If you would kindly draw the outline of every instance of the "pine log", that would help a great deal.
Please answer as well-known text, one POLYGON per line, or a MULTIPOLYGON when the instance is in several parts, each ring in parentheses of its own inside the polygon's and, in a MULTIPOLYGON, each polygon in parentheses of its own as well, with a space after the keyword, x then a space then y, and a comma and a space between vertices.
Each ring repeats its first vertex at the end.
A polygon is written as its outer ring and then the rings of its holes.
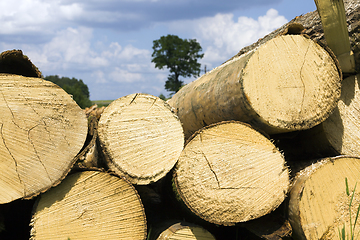
POLYGON ((209 222, 226 226, 255 219, 267 214, 276 209, 284 201, 289 185, 289 172, 283 157, 271 141, 248 125, 238 122, 222 122, 199 130, 186 145, 175 167, 174 180, 176 191, 182 200, 191 211, 201 218, 209 222))
MULTIPOLYGON (((316 239, 331 240, 339 238, 339 230, 346 226, 346 235, 350 234, 349 229, 350 225, 349 204, 352 192, 356 183, 358 182, 360 174, 360 158, 341 156, 342 157, 329 158, 318 162, 306 168, 298 174, 296 178, 290 193, 289 208, 289 219, 293 229, 293 239, 301 239, 314 240, 316 239), (346 193, 345 178, 348 178, 350 197, 346 193)), ((352 219, 354 220, 360 201, 360 189, 357 187, 352 204, 352 219)), ((358 229, 360 224, 358 222, 355 227, 358 229)))
POLYGON ((100 144, 104 152, 106 163, 111 170, 126 177, 132 184, 145 185, 157 181, 162 178, 173 168, 184 146, 184 139, 183 130, 180 122, 176 115, 172 112, 170 107, 164 101, 157 97, 146 94, 132 94, 113 101, 104 111, 100 118, 98 129, 100 144))
POLYGON ((236 57, 185 86, 176 93, 168 102, 175 110, 182 122, 186 138, 202 127, 214 123, 226 120, 236 120, 248 123, 270 134, 308 129, 324 121, 334 109, 340 96, 340 88, 341 74, 336 61, 329 52, 315 42, 301 35, 286 35, 277 37, 268 41, 259 47, 240 56, 236 57))
POLYGON ((76 103, 63 89, 52 83, 39 78, 32 78, 16 75, 0 74, 0 172, 0 203, 6 203, 21 198, 30 198, 37 195, 60 182, 70 170, 75 161, 75 157, 85 142, 87 130, 87 121, 84 113, 76 103))
POLYGON ((152 240, 169 240, 167 239, 176 240, 215 240, 215 237, 208 231, 202 227, 201 226, 190 223, 184 222, 177 222, 173 223, 164 223, 160 228, 152 230, 155 231, 151 235, 149 239, 152 240))
POLYGON ((41 195, 35 208, 35 211, 31 221, 31 239, 35 240, 62 239, 84 239, 88 240, 95 239, 146 239, 146 220, 142 203, 135 189, 126 179, 98 171, 84 171, 70 175, 61 182, 61 184, 41 195))

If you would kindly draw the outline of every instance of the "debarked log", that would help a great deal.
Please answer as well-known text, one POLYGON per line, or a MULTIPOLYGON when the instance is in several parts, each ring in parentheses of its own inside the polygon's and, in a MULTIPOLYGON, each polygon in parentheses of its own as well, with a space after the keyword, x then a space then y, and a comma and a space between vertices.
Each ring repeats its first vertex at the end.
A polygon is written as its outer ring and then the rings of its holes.
MULTIPOLYGON (((360 159, 355 157, 340 156, 321 160, 299 172, 296 177, 292 188, 290 192, 289 207, 289 218, 293 231, 293 238, 297 240, 315 240, 319 239, 330 240, 337 239, 341 230, 345 223, 346 237, 350 233, 349 228, 355 226, 350 226, 350 217, 349 208, 351 196, 355 186, 359 179, 360 173, 360 159), (345 179, 348 179, 349 192, 347 196, 345 179)), ((354 221, 360 201, 360 191, 357 187, 351 206, 351 216, 354 221)), ((356 228, 360 225, 357 221, 356 228)))
POLYGON ((209 222, 226 226, 255 219, 265 215, 276 209, 284 201, 289 185, 289 172, 282 155, 269 139, 246 124, 230 121, 211 125, 198 131, 186 145, 175 167, 174 180, 176 192, 180 198, 191 211, 199 217, 209 222))
POLYGON ((334 109, 340 96, 341 71, 339 70, 337 61, 331 52, 303 35, 283 35, 269 40, 257 48, 234 58, 180 89, 168 102, 175 110, 183 125, 186 139, 197 130, 206 125, 226 120, 236 120, 248 123, 270 134, 308 129, 324 121, 334 109))
POLYGON ((59 239, 85 239, 89 240, 94 239, 121 239, 125 240, 140 239, 146 239, 146 219, 143 206, 139 197, 135 189, 126 179, 106 173, 97 171, 85 171, 69 175, 56 187, 51 189, 40 196, 31 221, 31 239, 36 240, 59 239))
POLYGON ((87 122, 84 112, 64 90, 52 83, 39 78, 24 77, 19 75, 0 74, 0 181, 0 203, 7 203, 20 198, 31 198, 57 184, 67 175, 75 161, 75 157, 83 146, 87 135, 87 122))
POLYGON ((139 185, 145 185, 157 181, 165 176, 174 166, 184 146, 184 136, 182 127, 178 118, 172 111, 169 105, 158 97, 146 94, 132 94, 113 101, 104 111, 101 116, 99 122, 98 131, 100 144, 105 156, 106 163, 111 170, 126 177, 131 183, 139 185))

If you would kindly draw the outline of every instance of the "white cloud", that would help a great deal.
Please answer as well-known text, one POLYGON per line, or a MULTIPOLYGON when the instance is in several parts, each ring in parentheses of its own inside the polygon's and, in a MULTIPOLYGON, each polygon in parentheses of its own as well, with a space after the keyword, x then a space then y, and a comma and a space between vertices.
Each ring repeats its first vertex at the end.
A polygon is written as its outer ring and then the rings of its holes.
POLYGON ((205 48, 205 52, 204 61, 211 62, 216 61, 224 61, 231 57, 244 47, 255 42, 260 38, 288 22, 285 17, 278 15, 278 12, 274 9, 269 9, 265 16, 260 16, 257 20, 247 17, 239 17, 235 22, 233 14, 218 14, 211 18, 205 18, 195 21, 194 30, 200 42, 202 42, 205 48))
POLYGON ((129 83, 141 81, 144 79, 140 73, 133 73, 121 68, 115 67, 114 71, 112 71, 109 75, 112 81, 123 83, 129 83))

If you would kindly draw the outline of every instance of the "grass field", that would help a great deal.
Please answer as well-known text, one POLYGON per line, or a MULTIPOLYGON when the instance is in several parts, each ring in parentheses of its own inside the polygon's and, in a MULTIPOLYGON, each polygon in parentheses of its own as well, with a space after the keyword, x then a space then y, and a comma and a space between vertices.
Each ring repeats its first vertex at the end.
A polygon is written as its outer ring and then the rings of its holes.
POLYGON ((100 107, 105 106, 105 107, 109 105, 113 100, 96 100, 91 102, 94 104, 97 104, 99 108, 100 107))

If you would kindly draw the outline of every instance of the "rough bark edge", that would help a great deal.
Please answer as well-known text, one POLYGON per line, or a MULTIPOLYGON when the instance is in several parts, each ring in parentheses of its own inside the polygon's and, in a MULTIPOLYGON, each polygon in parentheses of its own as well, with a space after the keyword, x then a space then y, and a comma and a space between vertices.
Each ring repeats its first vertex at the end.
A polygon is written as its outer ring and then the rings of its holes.
MULTIPOLYGON (((134 191, 135 194, 140 203, 142 211, 141 211, 144 218, 144 236, 143 240, 146 240, 147 238, 147 222, 144 205, 143 205, 142 201, 138 192, 131 182, 129 181, 124 177, 119 175, 112 171, 93 167, 91 168, 87 168, 77 169, 79 170, 73 174, 75 174, 81 172, 91 171, 96 172, 110 174, 108 175, 113 176, 125 181, 134 191)), ((33 217, 36 212, 37 207, 41 199, 41 195, 39 195, 34 204, 33 207, 31 215, 33 219, 33 217)), ((34 223, 31 221, 29 224, 32 229, 34 223)), ((30 240, 34 240, 33 236, 30 235, 30 240)))
MULTIPOLYGON (((184 198, 182 194, 178 191, 179 187, 177 179, 177 174, 178 162, 173 169, 172 178, 172 185, 173 191, 175 198, 184 209, 188 210, 189 216, 196 216, 196 218, 200 219, 209 223, 224 226, 236 226, 244 222, 222 222, 212 221, 196 214, 194 210, 184 198)), ((284 161, 284 167, 289 173, 290 178, 290 169, 287 165, 283 153, 278 149, 274 143, 266 133, 260 130, 258 130, 249 124, 233 120, 229 121, 224 121, 208 125, 196 131, 192 136, 188 138, 187 142, 185 144, 184 149, 189 142, 198 134, 207 129, 219 125, 231 123, 237 123, 248 127, 256 131, 262 135, 269 140, 280 153, 284 161)), ((289 186, 285 195, 289 194, 291 185, 291 179, 289 179, 289 186)), ((276 207, 271 212, 277 209, 281 204, 281 203, 276 207)))
POLYGON ((30 60, 25 54, 24 56, 22 50, 8 50, 10 51, 5 51, 0 54, 0 72, 2 73, 6 73, 20 75, 27 77, 32 77, 41 78, 42 76, 41 72, 39 70, 30 60))
POLYGON ((73 169, 88 169, 94 167, 92 168, 99 169, 103 169, 102 162, 101 163, 100 158, 99 156, 96 163, 93 162, 89 163, 92 167, 86 166, 86 159, 83 159, 91 148, 95 145, 97 145, 98 133, 98 120, 96 116, 90 115, 89 114, 88 121, 88 131, 86 139, 83 147, 80 151, 76 156, 75 159, 76 159, 74 164, 73 169))

